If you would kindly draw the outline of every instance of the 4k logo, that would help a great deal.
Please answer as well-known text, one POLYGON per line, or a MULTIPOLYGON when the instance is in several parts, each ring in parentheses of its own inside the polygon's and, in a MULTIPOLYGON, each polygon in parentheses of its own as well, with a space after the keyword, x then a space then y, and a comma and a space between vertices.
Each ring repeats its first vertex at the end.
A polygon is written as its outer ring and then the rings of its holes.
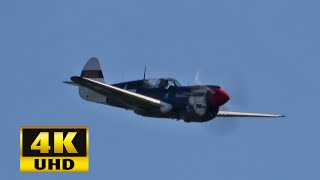
POLYGON ((59 127, 43 126, 31 126, 29 127, 21 127, 20 132, 20 171, 23 172, 87 172, 89 168, 88 163, 88 127, 75 127, 63 126, 59 127))

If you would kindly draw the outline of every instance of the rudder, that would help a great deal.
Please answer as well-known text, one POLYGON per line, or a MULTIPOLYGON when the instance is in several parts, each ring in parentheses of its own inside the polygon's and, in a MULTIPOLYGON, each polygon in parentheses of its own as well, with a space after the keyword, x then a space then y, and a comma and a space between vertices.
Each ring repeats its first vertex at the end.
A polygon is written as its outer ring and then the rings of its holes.
POLYGON ((105 83, 104 77, 103 75, 99 61, 96 57, 93 57, 89 59, 85 65, 81 73, 81 77, 85 77, 88 78, 101 82, 105 83))
MULTIPOLYGON (((81 77, 89 78, 90 79, 103 83, 105 83, 104 77, 103 75, 99 61, 96 57, 93 57, 89 59, 85 65, 81 73, 81 77)), ((90 89, 83 87, 80 86, 79 89, 79 94, 82 99, 89 101, 100 103, 104 103, 106 102, 106 98, 105 96, 95 92, 90 89)))

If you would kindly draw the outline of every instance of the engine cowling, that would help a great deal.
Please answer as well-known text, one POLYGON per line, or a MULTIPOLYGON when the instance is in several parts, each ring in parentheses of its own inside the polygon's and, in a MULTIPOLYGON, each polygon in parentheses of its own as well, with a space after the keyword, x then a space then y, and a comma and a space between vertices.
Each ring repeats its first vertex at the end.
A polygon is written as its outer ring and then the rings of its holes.
MULTIPOLYGON (((188 103, 190 103, 187 107, 187 111, 183 114, 182 118, 183 118, 185 122, 205 122, 215 118, 219 111, 219 108, 227 102, 230 98, 228 94, 223 90, 219 87, 216 87, 212 88, 206 87, 206 91, 207 91, 203 100, 205 101, 205 106, 201 104, 197 104, 196 100, 188 103), (205 109, 200 110, 197 108, 203 108, 205 107, 205 109)), ((194 97, 189 97, 192 98, 194 97)))

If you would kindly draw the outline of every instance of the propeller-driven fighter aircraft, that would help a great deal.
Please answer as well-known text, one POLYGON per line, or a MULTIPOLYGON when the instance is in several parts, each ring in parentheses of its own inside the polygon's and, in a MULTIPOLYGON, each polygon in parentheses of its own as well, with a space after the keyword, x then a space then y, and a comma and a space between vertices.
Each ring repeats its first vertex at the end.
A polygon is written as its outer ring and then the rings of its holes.
POLYGON ((139 80, 119 83, 110 85, 105 82, 103 74, 101 70, 100 64, 97 58, 93 57, 86 63, 82 71, 81 76, 75 76, 71 77, 71 81, 65 81, 64 83, 77 86, 79 87, 79 94, 82 99, 93 102, 112 106, 134 111, 136 114, 148 117, 163 118, 167 118, 179 120, 183 120, 186 122, 206 122, 218 117, 258 117, 271 118, 284 117, 284 115, 226 111, 219 110, 221 106, 228 102, 230 98, 227 92, 220 87, 215 85, 203 85, 181 86, 178 81, 172 78, 145 79, 145 73, 143 79, 139 80))

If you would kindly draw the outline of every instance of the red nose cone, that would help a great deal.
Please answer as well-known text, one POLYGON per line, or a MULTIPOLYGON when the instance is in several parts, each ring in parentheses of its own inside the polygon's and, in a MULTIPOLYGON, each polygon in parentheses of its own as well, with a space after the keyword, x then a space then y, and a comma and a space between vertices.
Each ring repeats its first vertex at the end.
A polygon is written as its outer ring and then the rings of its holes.
POLYGON ((215 92, 212 93, 210 98, 209 99, 210 103, 212 103, 214 105, 219 107, 220 106, 224 105, 230 98, 230 97, 225 91, 220 88, 215 89, 215 92))

